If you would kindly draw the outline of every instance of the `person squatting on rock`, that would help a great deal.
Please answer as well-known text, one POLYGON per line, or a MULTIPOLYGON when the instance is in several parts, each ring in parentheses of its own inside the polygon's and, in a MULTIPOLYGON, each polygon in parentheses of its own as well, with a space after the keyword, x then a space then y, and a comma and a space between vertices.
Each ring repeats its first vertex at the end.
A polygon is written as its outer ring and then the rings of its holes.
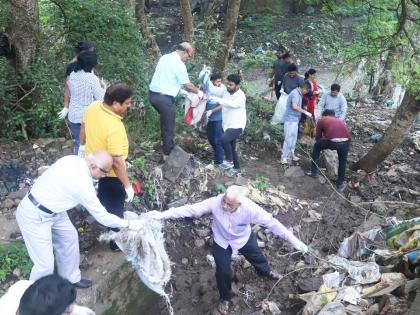
POLYGON ((35 281, 27 280, 20 280, 12 285, 4 295, 0 299, 0 309, 2 315, 95 315, 95 312, 86 307, 80 306, 75 303, 77 292, 74 286, 68 280, 56 275, 48 275, 35 281))
MULTIPOLYGON (((103 100, 105 89, 99 78, 93 73, 93 69, 97 64, 97 56, 95 52, 89 51, 82 51, 77 57, 77 62, 76 66, 69 76, 67 80, 68 97, 69 101, 64 107, 62 111, 68 111, 68 122, 72 135, 74 143, 74 154, 78 154, 80 142, 80 133, 81 125, 85 109, 95 100, 103 100)), ((61 111, 59 117, 62 118, 61 111)))
POLYGON ((222 120, 222 105, 218 104, 216 100, 210 99, 213 97, 217 97, 222 98, 227 90, 226 89, 225 85, 222 84, 222 79, 221 75, 217 73, 212 73, 210 79, 208 93, 209 100, 207 101, 206 106, 207 124, 206 129, 207 137, 209 142, 212 146, 214 151, 214 163, 219 166, 223 161, 223 156, 222 137, 223 133, 222 120))
POLYGON ((163 144, 163 160, 165 160, 174 147, 175 117, 176 119, 176 104, 175 99, 182 86, 192 93, 197 93, 200 99, 204 97, 203 92, 196 87, 190 82, 186 67, 184 62, 193 57, 194 53, 194 49, 192 45, 186 41, 176 46, 175 52, 164 55, 160 58, 157 65, 149 87, 149 100, 152 105, 160 116, 160 121, 161 137, 163 144))
POLYGON ((59 159, 44 172, 35 182, 29 193, 24 197, 17 208, 16 219, 22 234, 29 255, 33 263, 30 279, 34 281, 44 276, 54 274, 54 251, 58 274, 72 283, 78 288, 87 288, 91 286, 92 282, 86 279, 82 279, 79 267, 80 259, 78 234, 66 212, 80 204, 100 223, 109 227, 120 228, 124 227, 136 230, 141 229, 141 222, 137 220, 125 220, 107 211, 98 199, 93 183, 93 179, 100 179, 109 173, 113 164, 113 159, 109 153, 104 150, 100 150, 89 154, 86 158, 70 155, 59 159))
POLYGON ((316 119, 321 118, 323 111, 327 109, 335 111, 335 117, 336 117, 343 121, 345 120, 347 112, 347 102, 343 94, 339 93, 341 88, 339 84, 332 84, 330 93, 324 93, 321 98, 317 105, 316 114, 315 112, 316 119))
MULTIPOLYGON (((104 101, 95 101, 86 109, 81 130, 81 143, 85 145, 87 155, 99 149, 105 149, 112 157, 112 167, 107 174, 99 179, 98 188, 98 198, 107 211, 121 218, 123 217, 124 207, 124 201, 131 202, 134 197, 134 191, 127 174, 125 162, 128 156, 129 148, 129 144, 125 128, 122 121, 123 116, 131 105, 132 89, 124 83, 115 83, 107 89, 104 97, 104 101)), ((110 245, 111 250, 118 250, 118 246, 112 241, 110 245)), ((115 232, 119 229, 113 229, 115 232)))
POLYGON ((338 170, 338 178, 336 184, 337 188, 341 193, 345 188, 345 172, 348 152, 350 147, 351 135, 346 124, 340 119, 335 117, 335 111, 327 109, 323 113, 321 118, 317 121, 315 138, 316 140, 313 150, 312 155, 311 172, 310 176, 316 178, 318 175, 318 168, 317 164, 322 150, 328 149, 337 151, 339 163, 338 170))
POLYGON ((288 159, 290 154, 294 161, 298 161, 299 159, 295 154, 295 148, 298 135, 299 122, 301 117, 302 113, 311 119, 312 114, 302 108, 302 102, 303 96, 309 91, 309 86, 307 82, 302 82, 299 87, 295 88, 289 95, 287 100, 285 116, 284 117, 284 141, 282 150, 281 161, 282 164, 288 164, 288 159))
POLYGON ((275 271, 271 270, 267 260, 258 246, 256 236, 251 229, 251 224, 260 224, 278 236, 291 243, 296 249, 305 253, 308 251, 308 247, 296 237, 274 217, 252 201, 246 197, 248 189, 244 187, 234 185, 227 188, 227 192, 195 204, 170 209, 164 212, 154 211, 148 212, 146 215, 152 218, 166 220, 187 217, 199 217, 208 214, 212 214, 212 228, 214 240, 213 245, 213 254, 216 266, 216 281, 221 300, 217 310, 223 314, 228 314, 229 310, 229 303, 232 297, 231 286, 232 279, 231 262, 231 256, 239 251, 254 267, 258 275, 276 279, 282 277, 275 271))
POLYGON ((240 88, 240 77, 236 74, 232 74, 227 77, 227 90, 221 99, 213 97, 212 99, 222 106, 222 125, 223 129, 222 144, 226 160, 223 161, 220 165, 221 169, 228 170, 232 169, 229 174, 233 176, 240 173, 240 165, 238 156, 236 150, 236 142, 244 130, 246 123, 246 97, 244 93, 240 88))

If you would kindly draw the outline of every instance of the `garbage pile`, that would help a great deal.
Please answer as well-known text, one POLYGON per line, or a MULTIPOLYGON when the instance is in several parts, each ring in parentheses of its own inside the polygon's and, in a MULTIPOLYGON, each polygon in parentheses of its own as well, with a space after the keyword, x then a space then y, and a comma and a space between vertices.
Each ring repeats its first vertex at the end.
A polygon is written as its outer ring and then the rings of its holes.
POLYGON ((301 314, 306 315, 320 314, 318 315, 375 314, 385 314, 395 306, 398 297, 409 294, 420 288, 420 217, 400 222, 395 217, 386 219, 384 226, 379 226, 367 231, 358 231, 342 241, 337 254, 329 256, 325 259, 314 256, 320 260, 319 268, 311 274, 309 279, 298 280, 298 286, 302 294, 290 295, 290 298, 297 298, 307 302, 301 314))

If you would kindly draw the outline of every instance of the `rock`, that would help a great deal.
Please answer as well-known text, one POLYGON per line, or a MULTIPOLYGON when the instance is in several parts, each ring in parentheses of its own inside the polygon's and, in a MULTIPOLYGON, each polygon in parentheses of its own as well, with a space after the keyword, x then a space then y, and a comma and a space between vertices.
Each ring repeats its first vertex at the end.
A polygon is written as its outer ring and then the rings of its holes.
POLYGON ((301 177, 305 176, 305 174, 303 170, 300 166, 291 166, 285 171, 284 176, 287 177, 293 177, 291 178, 301 177))
POLYGON ((214 268, 216 267, 214 257, 212 255, 208 254, 207 256, 206 254, 206 259, 209 264, 214 268))
POLYGON ((234 184, 236 185, 243 186, 247 186, 249 181, 248 179, 242 176, 240 176, 236 178, 234 184))
POLYGON ((321 156, 325 164, 327 177, 332 180, 336 180, 336 179, 338 175, 338 156, 336 151, 332 150, 323 150, 321 156))
POLYGON ((304 13, 308 15, 312 15, 316 12, 315 11, 314 7, 310 6, 306 6, 305 10, 304 8, 304 13))
POLYGON ((243 268, 246 268, 244 269, 251 267, 252 266, 250 262, 247 260, 245 260, 243 264, 243 268))
POLYGON ((167 204, 168 208, 174 208, 179 207, 185 205, 188 201, 188 197, 184 197, 184 198, 177 200, 167 204))
POLYGON ((12 199, 8 199, 8 198, 4 200, 2 204, 2 208, 9 209, 13 207, 14 207, 15 204, 13 200, 12 199))
POLYGON ((418 291, 420 290, 420 278, 419 278, 412 280, 408 281, 405 285, 404 291, 406 295, 408 295, 413 292, 418 291))
POLYGON ((0 181, 0 197, 6 196, 8 194, 8 190, 4 182, 2 181, 0 181))
POLYGON ((205 228, 201 229, 196 229, 195 231, 197 235, 201 238, 204 238, 209 236, 210 234, 210 230, 205 228))
POLYGON ((350 196, 350 201, 354 203, 358 203, 361 202, 361 197, 359 196, 350 196))
POLYGON ((183 149, 176 145, 168 157, 165 163, 162 168, 165 178, 174 183, 178 178, 182 171, 189 161, 190 157, 190 154, 186 153, 183 149))
POLYGON ((187 265, 189 261, 187 258, 182 258, 181 262, 182 262, 183 265, 187 265))
POLYGON ((304 293, 315 291, 317 291, 323 282, 322 281, 322 277, 320 276, 316 277, 299 279, 297 283, 299 289, 304 293))
POLYGON ((197 248, 201 248, 205 246, 205 240, 201 239, 198 239, 194 241, 194 243, 197 248))
POLYGON ((29 189, 28 188, 24 188, 17 191, 11 192, 7 197, 7 198, 12 199, 20 199, 20 200, 24 198, 29 191, 29 189))
POLYGON ((372 204, 371 209, 374 212, 382 215, 387 213, 388 209, 386 205, 379 201, 382 201, 382 199, 383 198, 379 197, 374 200, 375 203, 372 204))

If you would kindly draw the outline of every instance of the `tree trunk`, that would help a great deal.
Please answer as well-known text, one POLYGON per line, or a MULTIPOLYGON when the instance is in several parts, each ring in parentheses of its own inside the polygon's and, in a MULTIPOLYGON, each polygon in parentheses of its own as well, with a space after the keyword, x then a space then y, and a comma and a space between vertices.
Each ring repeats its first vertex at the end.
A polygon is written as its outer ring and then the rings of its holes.
POLYGON ((6 36, 8 37, 9 41, 15 50, 15 60, 16 70, 20 72, 28 68, 36 54, 38 45, 39 29, 39 19, 38 4, 37 0, 9 0, 6 27, 6 36))
POLYGON ((227 12, 225 17, 224 28, 224 38, 222 46, 222 51, 218 56, 215 62, 215 69, 222 73, 223 73, 227 65, 229 58, 229 56, 234 44, 237 26, 237 22, 239 14, 240 4, 241 0, 229 0, 228 3, 227 12))
POLYGON ((152 54, 155 59, 159 59, 161 56, 161 52, 157 43, 154 36, 151 33, 148 27, 145 12, 145 0, 136 0, 135 11, 135 15, 136 19, 140 26, 140 30, 144 39, 147 41, 148 48, 149 48, 152 54))
POLYGON ((397 110, 391 124, 387 129, 381 138, 370 150, 366 155, 357 162, 351 165, 350 169, 354 170, 362 169, 369 173, 375 170, 378 165, 387 158, 387 157, 405 138, 409 132, 411 127, 420 111, 420 100, 416 100, 414 95, 413 95, 407 90, 400 106, 397 110))
POLYGON ((126 0, 126 4, 129 11, 132 16, 135 16, 136 12, 136 2, 138 1, 134 0, 126 0))
POLYGON ((188 0, 180 0, 181 13, 184 26, 184 32, 183 37, 184 41, 191 42, 194 34, 193 19, 191 9, 190 1, 188 0))

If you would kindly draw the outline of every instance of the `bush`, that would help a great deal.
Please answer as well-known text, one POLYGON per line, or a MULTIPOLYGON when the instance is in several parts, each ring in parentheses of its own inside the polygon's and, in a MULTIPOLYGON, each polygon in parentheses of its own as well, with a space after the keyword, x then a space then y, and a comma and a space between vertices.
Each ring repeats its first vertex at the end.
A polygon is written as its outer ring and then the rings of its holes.
POLYGON ((32 263, 28 255, 25 245, 19 241, 12 242, 14 243, 0 245, 0 283, 4 282, 13 272, 17 267, 20 271, 20 278, 27 278, 29 275, 33 264, 32 263))
MULTIPOLYGON (((60 1, 60 7, 48 1, 39 1, 41 32, 39 40, 39 52, 30 69, 24 74, 17 76, 13 69, 4 59, 0 58, 0 113, 2 115, 0 137, 19 138, 25 137, 25 129, 28 137, 38 137, 57 136, 66 130, 65 123, 57 118, 57 112, 63 107, 63 100, 66 64, 74 57, 73 47, 76 42, 82 40, 89 40, 95 43, 99 63, 95 70, 97 76, 105 78, 112 83, 118 81, 123 81, 131 85, 135 89, 134 99, 140 99, 146 95, 148 82, 146 65, 144 61, 143 42, 138 30, 136 22, 133 17, 119 1, 111 0, 91 1, 75 0, 60 1)), ((1 30, 5 25, 0 25, 1 30)))

